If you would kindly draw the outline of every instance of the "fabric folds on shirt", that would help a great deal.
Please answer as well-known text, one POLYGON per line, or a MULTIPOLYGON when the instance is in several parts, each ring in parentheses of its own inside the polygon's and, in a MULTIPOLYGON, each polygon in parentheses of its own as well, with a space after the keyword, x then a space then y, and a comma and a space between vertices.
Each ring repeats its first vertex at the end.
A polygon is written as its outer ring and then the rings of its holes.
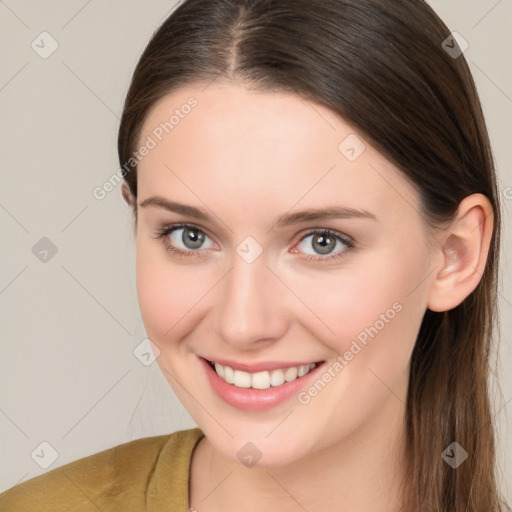
POLYGON ((0 512, 137 512, 141 511, 156 512, 187 512, 189 508, 188 494, 190 462, 193 450, 205 434, 198 428, 163 435, 134 440, 66 464, 17 485, 0 494, 0 512))

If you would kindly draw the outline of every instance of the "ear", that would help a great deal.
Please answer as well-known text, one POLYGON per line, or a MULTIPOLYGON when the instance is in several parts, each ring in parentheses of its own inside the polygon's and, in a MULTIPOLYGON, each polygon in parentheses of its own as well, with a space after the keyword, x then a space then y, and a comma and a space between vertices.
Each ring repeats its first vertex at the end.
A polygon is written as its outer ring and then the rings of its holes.
POLYGON ((456 217, 439 240, 439 248, 434 257, 438 259, 440 270, 431 285, 428 296, 427 306, 430 310, 440 312, 447 311, 456 307, 476 288, 484 271, 493 231, 494 218, 492 206, 486 196, 478 193, 466 197, 459 205, 456 217))
POLYGON ((128 205, 132 208, 134 226, 134 232, 137 233, 137 212, 136 197, 134 197, 129 187, 126 182, 122 182, 121 189, 122 196, 128 205))
POLYGON ((121 186, 122 197, 123 197, 127 204, 133 208, 135 205, 135 199, 132 194, 130 189, 126 182, 123 182, 121 186))

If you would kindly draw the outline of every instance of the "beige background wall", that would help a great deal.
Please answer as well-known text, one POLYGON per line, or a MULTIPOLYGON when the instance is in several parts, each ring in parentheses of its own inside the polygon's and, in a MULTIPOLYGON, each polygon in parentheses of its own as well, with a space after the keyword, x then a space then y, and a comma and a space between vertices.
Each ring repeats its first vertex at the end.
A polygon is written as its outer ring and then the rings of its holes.
MULTIPOLYGON (((1 156, 0 227, 3 235, 0 283, 1 339, 0 380, 0 491, 35 476, 60 465, 135 438, 162 434, 195 426, 170 389, 156 364, 146 366, 132 353, 145 337, 137 305, 134 269, 134 251, 129 212, 121 198, 119 186, 100 201, 92 193, 118 169, 116 141, 119 118, 132 71, 151 34, 176 4, 170 1, 84 0, 7 0, 0 3, 0 152, 1 156)), ((512 206, 511 137, 512 101, 512 2, 508 0, 432 0, 431 4, 452 30, 460 33, 469 44, 465 54, 475 77, 486 115, 500 175, 505 224, 503 278, 501 295, 502 331, 501 368, 507 370, 512 358, 512 313, 511 272, 505 261, 511 253, 509 212, 512 206)), ((512 410, 512 373, 502 376, 503 399, 498 417, 506 494, 512 500, 512 441, 510 429, 512 410)))

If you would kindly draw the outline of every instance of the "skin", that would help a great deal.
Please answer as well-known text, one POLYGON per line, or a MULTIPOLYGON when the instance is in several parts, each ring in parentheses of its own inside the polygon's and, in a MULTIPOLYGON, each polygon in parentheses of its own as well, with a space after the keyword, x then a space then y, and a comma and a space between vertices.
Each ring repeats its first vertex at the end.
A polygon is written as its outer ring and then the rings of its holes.
POLYGON ((443 311, 455 307, 476 287, 483 271, 492 232, 492 209, 486 197, 477 193, 464 199, 454 222, 434 232, 421 216, 418 195, 402 174, 349 125, 326 107, 291 94, 251 92, 240 82, 189 85, 170 94, 157 103, 145 121, 139 141, 143 141, 192 95, 199 103, 138 165, 138 204, 124 185, 123 197, 136 211, 137 290, 146 333, 160 352, 157 362, 176 394, 206 436, 193 453, 189 485, 190 507, 203 511, 303 510, 394 511, 404 467, 404 419, 410 358, 425 310, 443 311), (273 409, 255 412, 241 411, 225 403, 213 392, 196 355, 215 356, 245 362, 274 361, 327 361, 328 366, 349 349, 353 340, 398 301, 402 308, 323 389, 305 405, 294 397, 273 409), (282 214, 330 205, 366 209, 377 218, 328 219, 272 229, 274 221, 282 214), (199 250, 183 245, 181 229, 166 238, 182 250, 196 251, 192 257, 179 259, 155 236, 158 229, 180 221, 194 224, 207 235, 199 250), (155 195, 208 210, 214 217, 212 223, 140 203, 155 195), (351 251, 340 241, 327 255, 318 251, 313 230, 327 228, 352 238, 356 245, 351 251), (355 161, 350 161, 337 149, 342 140, 354 133, 367 147, 355 161), (255 239, 264 252, 250 265, 235 250, 248 235, 255 239), (252 467, 245 467, 236 454, 249 441, 261 452, 261 459, 252 467), (324 258, 337 253, 344 256, 327 262, 324 258), (318 257, 318 261, 305 261, 306 256, 318 257))

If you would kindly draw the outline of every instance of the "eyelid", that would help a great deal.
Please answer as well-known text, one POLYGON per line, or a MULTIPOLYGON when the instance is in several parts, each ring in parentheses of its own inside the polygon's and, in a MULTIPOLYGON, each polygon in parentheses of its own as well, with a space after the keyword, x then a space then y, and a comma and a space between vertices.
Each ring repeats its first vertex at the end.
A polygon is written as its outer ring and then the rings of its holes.
POLYGON ((348 243, 355 241, 350 236, 336 230, 330 228, 322 227, 316 228, 307 228, 305 235, 300 235, 299 242, 308 237, 309 236, 320 233, 328 234, 334 237, 339 238, 348 243))
MULTIPOLYGON (((185 222, 177 223, 167 224, 156 230, 155 232, 157 236, 153 238, 159 238, 164 235, 169 234, 179 229, 187 228, 196 230, 203 233, 209 237, 214 242, 214 237, 210 235, 210 231, 198 225, 191 223, 185 222)), ((216 246, 218 244, 215 242, 216 246)))

